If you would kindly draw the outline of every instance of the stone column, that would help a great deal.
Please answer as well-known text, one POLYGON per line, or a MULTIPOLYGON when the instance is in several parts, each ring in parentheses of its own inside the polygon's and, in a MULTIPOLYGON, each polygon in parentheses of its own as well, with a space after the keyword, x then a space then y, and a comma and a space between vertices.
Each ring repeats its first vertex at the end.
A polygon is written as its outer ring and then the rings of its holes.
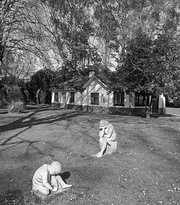
POLYGON ((166 114, 166 106, 165 102, 166 102, 165 98, 163 94, 162 93, 159 97, 158 109, 158 113, 164 115, 162 114, 166 114))

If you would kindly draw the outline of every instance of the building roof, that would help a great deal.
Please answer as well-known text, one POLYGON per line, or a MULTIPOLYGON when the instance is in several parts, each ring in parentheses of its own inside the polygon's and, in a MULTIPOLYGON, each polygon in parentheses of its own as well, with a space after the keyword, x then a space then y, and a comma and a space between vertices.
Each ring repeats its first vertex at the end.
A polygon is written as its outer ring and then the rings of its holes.
POLYGON ((88 79, 87 77, 81 76, 74 76, 74 77, 67 81, 63 82, 58 85, 58 88, 53 88, 50 90, 63 91, 61 90, 66 91, 77 91, 77 90, 81 91, 84 84, 88 79))
POLYGON ((104 89, 109 90, 107 85, 103 83, 100 79, 93 75, 94 76, 90 76, 92 77, 83 85, 83 89, 87 89, 85 88, 90 85, 93 81, 95 81, 101 85, 104 89))
POLYGON ((94 75, 93 74, 90 78, 87 76, 84 77, 80 76, 76 76, 69 80, 59 84, 58 88, 53 88, 50 90, 55 91, 82 91, 94 81, 95 81, 101 85, 104 89, 108 91, 109 90, 110 90, 106 84, 102 82, 99 78, 94 75))

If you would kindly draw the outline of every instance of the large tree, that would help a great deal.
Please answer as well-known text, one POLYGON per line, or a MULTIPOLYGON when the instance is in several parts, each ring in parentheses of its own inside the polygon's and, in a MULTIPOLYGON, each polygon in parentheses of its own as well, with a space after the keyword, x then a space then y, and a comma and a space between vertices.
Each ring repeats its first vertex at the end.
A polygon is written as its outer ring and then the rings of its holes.
POLYGON ((27 89, 29 92, 30 97, 34 102, 38 103, 38 104, 43 102, 44 103, 49 103, 49 94, 51 86, 55 84, 56 77, 55 76, 56 73, 52 71, 49 69, 43 69, 39 70, 34 74, 31 77, 30 82, 29 80, 26 84, 27 89), (40 94, 42 94, 42 100, 40 100, 40 94))
MULTIPOLYGON (((83 74, 82 70, 90 68, 93 64, 95 69, 102 69, 101 60, 107 68, 111 66, 111 56, 117 59, 118 69, 124 63, 126 51, 130 44, 136 37, 136 31, 138 27, 141 27, 146 36, 152 40, 156 39, 156 44, 160 46, 157 42, 162 42, 162 34, 170 28, 170 25, 173 25, 171 29, 176 28, 178 23, 178 1, 174 0, 173 2, 169 0, 156 1, 146 0, 137 1, 131 0, 127 1, 107 0, 91 1, 78 0, 68 1, 64 0, 60 1, 50 0, 2 0, 0 3, 0 13, 1 17, 0 24, 0 53, 1 71, 5 75, 26 76, 35 68, 40 68, 57 69, 62 70, 63 76, 62 81, 76 74, 83 74), (101 43, 102 52, 98 48, 101 43), (93 39, 97 42, 93 44, 93 39)), ((157 63, 158 55, 153 49, 154 57, 157 63)), ((115 76, 116 83, 118 84, 118 80, 115 76)))
POLYGON ((177 0, 172 1, 170 0, 161 0, 163 1, 155 0, 130 0, 126 1, 122 0, 100 0, 96 1, 92 1, 90 6, 93 10, 92 15, 95 23, 96 29, 96 36, 98 36, 104 43, 103 51, 104 49, 105 64, 109 65, 110 57, 114 57, 118 60, 121 60, 122 53, 125 49, 126 45, 131 39, 135 38, 137 28, 141 27, 144 32, 149 36, 153 37, 161 33, 167 21, 171 24, 172 20, 178 18, 178 10, 180 2, 177 0))
POLYGON ((156 39, 152 39, 145 33, 140 29, 136 32, 136 37, 130 41, 128 43, 122 56, 122 64, 118 66, 117 72, 120 80, 128 90, 132 91, 136 91, 141 92, 148 93, 152 95, 156 95, 162 93, 162 92, 168 95, 172 94, 175 88, 176 83, 180 76, 180 65, 179 67, 180 54, 179 50, 180 50, 179 38, 175 35, 177 31, 170 30, 167 32, 158 35, 156 39))

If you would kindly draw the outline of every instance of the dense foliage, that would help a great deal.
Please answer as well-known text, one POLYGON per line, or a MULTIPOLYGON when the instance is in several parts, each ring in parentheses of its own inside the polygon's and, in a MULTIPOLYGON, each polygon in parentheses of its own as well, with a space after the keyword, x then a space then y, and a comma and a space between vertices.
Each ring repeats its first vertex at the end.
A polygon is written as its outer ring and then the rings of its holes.
POLYGON ((147 93, 155 94, 166 93, 168 94, 173 93, 176 84, 180 77, 179 66, 180 55, 179 50, 179 42, 174 40, 173 32, 165 33, 158 35, 156 39, 152 40, 148 35, 141 30, 140 29, 137 33, 135 38, 128 42, 122 55, 122 64, 118 68, 118 74, 123 83, 129 90, 133 91, 143 91, 147 93))

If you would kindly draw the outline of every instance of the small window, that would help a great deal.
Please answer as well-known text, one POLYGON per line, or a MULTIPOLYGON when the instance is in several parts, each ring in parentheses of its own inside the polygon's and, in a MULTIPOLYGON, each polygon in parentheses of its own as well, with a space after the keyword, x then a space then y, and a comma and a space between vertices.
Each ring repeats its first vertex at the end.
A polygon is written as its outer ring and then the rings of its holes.
POLYGON ((75 101, 75 93, 74 92, 70 92, 70 98, 69 103, 74 103, 75 101))
POLYGON ((91 104, 94 105, 99 105, 99 93, 91 93, 91 104))
POLYGON ((55 102, 58 102, 58 93, 55 93, 55 102))
POLYGON ((124 92, 117 90, 119 91, 114 91, 113 100, 114 107, 115 106, 124 106, 124 92))
POLYGON ((102 93, 101 97, 101 101, 104 105, 106 102, 106 98, 102 93))
POLYGON ((140 93, 135 93, 135 106, 146 106, 144 105, 149 106, 149 95, 148 94, 140 93))

